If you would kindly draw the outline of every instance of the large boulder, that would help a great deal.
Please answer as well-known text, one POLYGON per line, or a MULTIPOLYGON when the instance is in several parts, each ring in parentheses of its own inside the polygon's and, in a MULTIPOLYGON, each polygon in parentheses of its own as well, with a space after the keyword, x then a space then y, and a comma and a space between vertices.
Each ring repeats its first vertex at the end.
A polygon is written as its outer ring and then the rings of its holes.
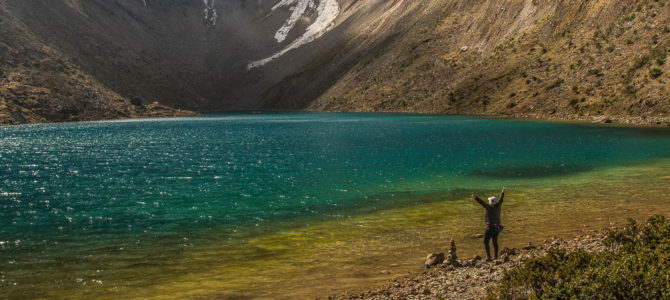
POLYGON ((142 99, 140 97, 136 96, 131 96, 130 99, 130 103, 135 106, 141 106, 142 104, 142 99))
POLYGON ((428 254, 425 262, 425 266, 433 266, 442 263, 445 259, 445 254, 443 253, 430 253, 432 254, 428 254))

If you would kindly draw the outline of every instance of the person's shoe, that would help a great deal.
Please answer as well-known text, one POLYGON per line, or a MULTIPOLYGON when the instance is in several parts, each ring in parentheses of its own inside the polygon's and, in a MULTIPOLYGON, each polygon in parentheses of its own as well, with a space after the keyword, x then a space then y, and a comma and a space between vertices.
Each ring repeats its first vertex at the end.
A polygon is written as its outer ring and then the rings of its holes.
POLYGON ((493 261, 492 260, 491 257, 487 257, 486 261, 489 262, 493 261))

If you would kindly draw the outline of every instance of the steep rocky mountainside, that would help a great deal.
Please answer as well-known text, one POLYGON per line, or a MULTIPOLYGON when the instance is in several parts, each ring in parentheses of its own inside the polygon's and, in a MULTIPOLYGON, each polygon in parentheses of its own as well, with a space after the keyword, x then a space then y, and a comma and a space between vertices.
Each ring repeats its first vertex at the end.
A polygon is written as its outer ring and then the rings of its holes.
MULTIPOLYGON (((396 1, 372 0, 364 1, 348 0, 79 0, 1 0, 5 37, 32 41, 22 47, 31 51, 52 50, 101 85, 125 98, 136 97, 144 103, 157 102, 174 107, 202 111, 263 109, 302 109, 328 87, 360 56, 358 52, 336 53, 337 48, 348 40, 354 30, 377 20, 387 6, 396 1)), ((35 71, 50 78, 50 70, 36 67, 35 71)), ((19 65, 31 65, 34 59, 26 57, 19 65)), ((20 94, 15 102, 24 102, 20 94)), ((62 76, 71 77, 66 71, 62 76)))
POLYGON ((44 122, 93 120, 161 116, 193 115, 192 112, 175 110, 159 104, 152 104, 144 106, 132 105, 128 99, 109 89, 72 62, 68 57, 36 40, 32 34, 24 29, 7 11, 4 3, 0 2, 0 125, 5 124, 39 123, 44 122))
POLYGON ((422 14, 405 14, 398 23, 411 25, 387 46, 363 59, 309 107, 316 110, 361 111, 395 111, 441 113, 513 115, 541 117, 573 118, 581 116, 639 117, 653 119, 667 119, 670 106, 670 65, 665 61, 670 49, 670 2, 665 0, 621 1, 594 0, 570 1, 515 0, 497 1, 437 0, 424 2, 422 14))
POLYGON ((204 111, 271 109, 297 109, 342 111, 386 111, 512 115, 569 118, 587 116, 667 118, 670 107, 669 65, 665 58, 670 49, 670 0, 609 1, 605 0, 425 0, 0 0, 0 115, 8 123, 96 119, 146 115, 147 105, 129 105, 130 97, 144 104, 155 102, 177 108, 204 111))

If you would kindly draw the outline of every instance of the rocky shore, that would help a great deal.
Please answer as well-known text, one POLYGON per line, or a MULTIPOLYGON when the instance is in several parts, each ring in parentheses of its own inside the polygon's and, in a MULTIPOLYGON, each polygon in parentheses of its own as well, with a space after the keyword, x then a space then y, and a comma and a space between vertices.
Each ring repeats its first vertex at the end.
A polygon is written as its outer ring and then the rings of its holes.
POLYGON ((421 273, 409 274, 394 279, 379 287, 362 292, 347 292, 343 294, 327 296, 327 299, 446 299, 480 299, 486 295, 487 288, 493 285, 501 279, 505 271, 521 264, 532 257, 543 256, 551 249, 555 248, 564 249, 569 252, 581 249, 592 252, 599 251, 608 251, 601 241, 605 238, 606 231, 592 231, 587 234, 577 236, 573 239, 565 240, 555 237, 551 240, 547 240, 541 245, 534 245, 530 243, 520 249, 503 248, 499 259, 489 262, 477 256, 466 260, 460 260, 455 263, 446 260, 442 263, 432 266, 421 273))
POLYGON ((601 115, 589 116, 585 116, 565 114, 512 114, 508 115, 501 115, 504 117, 519 119, 534 119, 557 120, 573 121, 608 124, 621 124, 641 126, 653 126, 670 127, 670 117, 658 117, 636 116, 637 117, 629 116, 625 117, 619 116, 605 116, 601 115))
POLYGON ((84 109, 70 111, 70 114, 63 114, 55 113, 48 108, 44 109, 37 109, 33 111, 28 111, 15 108, 10 110, 0 102, 0 126, 9 125, 70 122, 128 119, 141 118, 180 117, 196 116, 199 114, 193 111, 177 109, 157 103, 153 103, 145 105, 132 105, 121 100, 109 105, 103 109, 92 109, 88 108, 84 109))

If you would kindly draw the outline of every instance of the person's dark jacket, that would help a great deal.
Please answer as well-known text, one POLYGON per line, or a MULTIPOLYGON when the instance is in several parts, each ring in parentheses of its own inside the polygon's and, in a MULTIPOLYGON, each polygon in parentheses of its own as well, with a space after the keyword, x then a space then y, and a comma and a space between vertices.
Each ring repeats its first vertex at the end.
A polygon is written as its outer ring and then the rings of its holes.
POLYGON ((486 214, 485 221, 487 225, 497 224, 501 224, 500 211, 501 213, 501 206, 503 202, 504 192, 501 192, 498 200, 496 204, 490 205, 486 202, 482 200, 478 197, 475 197, 475 200, 486 209, 486 214))

